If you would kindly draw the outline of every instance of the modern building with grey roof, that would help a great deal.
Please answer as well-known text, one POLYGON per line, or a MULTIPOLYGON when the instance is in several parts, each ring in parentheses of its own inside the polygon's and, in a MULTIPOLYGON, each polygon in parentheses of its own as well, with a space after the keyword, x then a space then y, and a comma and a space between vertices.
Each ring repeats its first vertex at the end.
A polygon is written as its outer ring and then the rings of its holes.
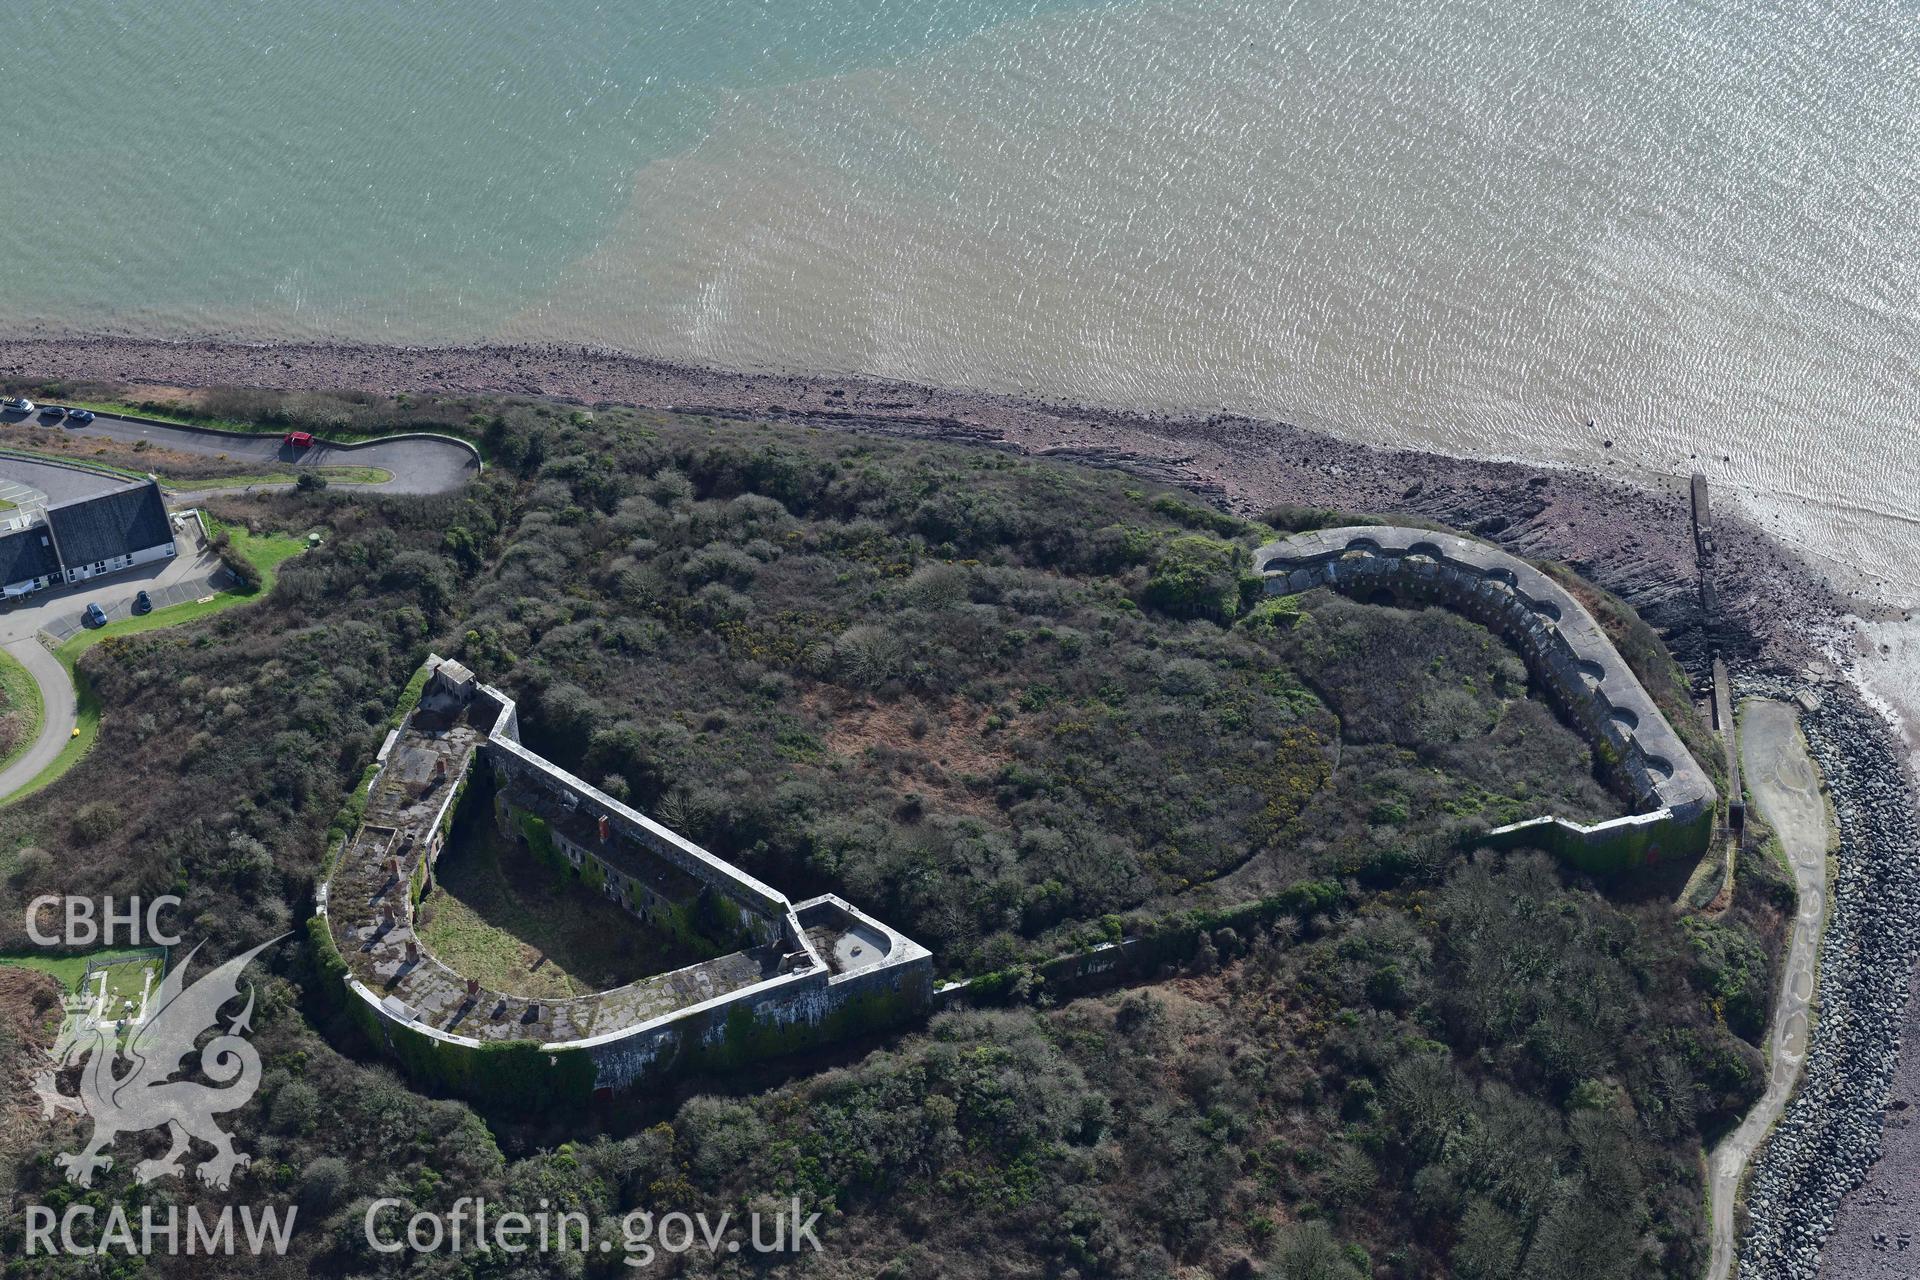
POLYGON ((6 596, 18 596, 59 583, 71 584, 174 556, 177 550, 174 531, 157 480, 150 476, 146 482, 51 506, 28 527, 0 537, 0 587, 6 596))
POLYGON ((16 596, 44 588, 60 578, 62 570, 54 551, 50 531, 43 524, 36 524, 0 536, 0 585, 7 596, 16 596))

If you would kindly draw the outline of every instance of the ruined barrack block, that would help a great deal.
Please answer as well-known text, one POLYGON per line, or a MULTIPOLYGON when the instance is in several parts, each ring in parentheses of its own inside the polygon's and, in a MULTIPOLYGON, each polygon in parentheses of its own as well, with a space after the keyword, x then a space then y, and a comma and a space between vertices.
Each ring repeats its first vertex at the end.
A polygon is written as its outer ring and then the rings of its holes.
POLYGON ((674 1070, 751 1060, 918 1016, 932 1004, 931 952, 831 894, 795 904, 773 888, 528 749, 519 740, 516 704, 459 664, 430 655, 419 700, 380 749, 359 827, 348 838, 318 899, 316 918, 345 968, 344 985, 363 1022, 403 1064, 461 1092, 485 1094, 486 1049, 537 1047, 561 1088, 582 1083, 598 1095, 674 1070), (612 989, 572 998, 546 999, 493 990, 443 964, 417 936, 416 911, 433 880, 461 793, 478 770, 486 770, 509 814, 646 926, 650 917, 699 904, 739 938, 738 950, 612 989))
POLYGON ((1287 595, 1325 586, 1367 601, 1382 593, 1397 599, 1446 605, 1502 634, 1631 789, 1643 812, 1590 827, 1550 815, 1487 833, 1494 843, 1541 843, 1591 869, 1618 869, 1672 856, 1696 856, 1711 833, 1717 797, 1713 784, 1596 621, 1572 594, 1536 567, 1484 543, 1427 529, 1368 525, 1310 531, 1264 545, 1253 553, 1269 594, 1287 595))

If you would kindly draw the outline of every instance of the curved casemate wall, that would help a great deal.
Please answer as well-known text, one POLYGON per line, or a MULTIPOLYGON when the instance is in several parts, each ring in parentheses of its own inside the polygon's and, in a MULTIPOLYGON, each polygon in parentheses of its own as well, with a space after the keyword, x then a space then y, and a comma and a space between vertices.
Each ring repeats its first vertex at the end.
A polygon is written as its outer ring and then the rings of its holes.
POLYGON ((1423 529, 1388 526, 1350 526, 1298 534, 1258 548, 1253 559, 1270 595, 1288 595, 1324 585, 1366 601, 1379 595, 1448 606, 1504 635, 1631 789, 1645 812, 1588 827, 1550 815, 1490 831, 1490 844, 1543 846, 1587 870, 1614 871, 1702 853, 1711 835, 1717 799, 1715 787, 1595 620, 1571 594, 1535 567, 1483 543, 1423 529))

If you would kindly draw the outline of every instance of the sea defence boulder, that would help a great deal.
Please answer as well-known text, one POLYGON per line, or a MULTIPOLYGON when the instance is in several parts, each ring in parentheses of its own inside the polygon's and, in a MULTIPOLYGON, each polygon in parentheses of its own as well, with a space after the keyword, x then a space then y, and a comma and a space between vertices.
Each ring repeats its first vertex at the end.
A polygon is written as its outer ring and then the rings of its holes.
POLYGON ((1541 846, 1587 871, 1616 872, 1676 858, 1697 858, 1711 837, 1718 798, 1715 787, 1596 621, 1570 593, 1535 567, 1484 543, 1420 528, 1368 525, 1310 531, 1264 545, 1253 553, 1269 594, 1286 595, 1326 586, 1364 601, 1440 604, 1456 610, 1504 636, 1633 794, 1642 812, 1588 827, 1550 814, 1488 832, 1488 844, 1541 846))

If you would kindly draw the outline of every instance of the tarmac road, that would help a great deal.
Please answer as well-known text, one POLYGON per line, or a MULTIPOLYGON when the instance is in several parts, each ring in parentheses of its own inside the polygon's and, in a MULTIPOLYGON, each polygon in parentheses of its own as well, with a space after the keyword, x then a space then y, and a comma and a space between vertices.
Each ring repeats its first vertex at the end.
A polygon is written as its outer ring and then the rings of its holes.
MULTIPOLYGON (((38 492, 38 501, 24 500, 12 494, 3 495, 24 507, 55 505, 74 499, 89 497, 127 486, 131 480, 106 473, 53 463, 41 463, 10 456, 0 456, 0 473, 8 480, 38 492)), ((0 436, 0 447, 6 444, 5 438, 0 436)))
POLYGON ((80 584, 50 588, 0 610, 0 648, 21 662, 40 688, 44 706, 42 729, 30 747, 0 773, 0 803, 39 774, 60 753, 78 723, 75 687, 40 636, 44 630, 53 635, 72 634, 87 603, 99 603, 111 620, 129 615, 134 596, 147 589, 159 606, 218 590, 216 581, 225 571, 214 552, 203 543, 197 522, 186 520, 176 524, 178 554, 173 558, 80 584))
POLYGON ((139 422, 102 414, 85 427, 69 427, 42 419, 7 414, 0 421, 10 425, 31 420, 44 427, 59 427, 76 436, 92 436, 129 443, 144 439, 173 450, 234 460, 237 474, 252 468, 296 469, 313 466, 369 466, 390 472, 394 479, 374 485, 353 486, 398 494, 434 494, 455 490, 479 473, 479 463, 469 447, 449 439, 401 438, 347 446, 318 441, 308 449, 296 449, 283 443, 279 436, 218 433, 139 422))
POLYGON ((1787 960, 1770 1026, 1770 1071, 1767 1091, 1739 1126, 1712 1154, 1709 1169, 1712 1215, 1710 1280, 1727 1280, 1734 1258, 1733 1203, 1742 1177, 1754 1153, 1784 1109, 1798 1083, 1807 1049, 1819 943, 1827 911, 1826 863, 1833 833, 1818 773, 1799 734, 1797 714, 1789 704, 1756 698, 1745 703, 1739 729, 1744 777, 1761 817, 1778 833, 1793 872, 1798 898, 1787 960))
POLYGON ((32 780, 55 759, 70 737, 77 724, 77 704, 75 688, 52 653, 30 634, 26 639, 5 641, 0 647, 21 663, 39 686, 44 706, 43 720, 39 734, 27 749, 0 773, 0 799, 8 797, 32 780))
MULTIPOLYGON (((217 589, 213 584, 222 570, 214 553, 200 543, 197 523, 178 524, 181 554, 170 560, 88 583, 50 589, 0 611, 0 647, 21 662, 39 686, 45 707, 41 731, 26 751, 0 774, 0 803, 30 781, 57 756, 78 723, 75 687, 40 639, 42 630, 55 639, 72 633, 87 602, 99 603, 111 618, 125 616, 137 591, 149 589, 158 607, 217 589)), ((352 487, 398 494, 434 494, 455 490, 479 473, 480 463, 472 450, 458 441, 429 438, 400 438, 347 447, 319 441, 307 449, 292 449, 277 436, 216 433, 138 422, 103 414, 84 427, 61 426, 70 433, 131 443, 144 438, 169 449, 232 460, 237 472, 342 465, 377 467, 393 475, 390 481, 352 487)), ((79 467, 0 456, 0 495, 26 508, 95 494, 127 485, 129 480, 79 467)), ((168 496, 173 504, 189 504, 206 495, 179 491, 168 496)), ((28 421, 20 414, 0 414, 0 425, 28 421)), ((261 484, 256 489, 286 488, 286 484, 261 484)), ((44 427, 58 424, 37 418, 44 427)))

